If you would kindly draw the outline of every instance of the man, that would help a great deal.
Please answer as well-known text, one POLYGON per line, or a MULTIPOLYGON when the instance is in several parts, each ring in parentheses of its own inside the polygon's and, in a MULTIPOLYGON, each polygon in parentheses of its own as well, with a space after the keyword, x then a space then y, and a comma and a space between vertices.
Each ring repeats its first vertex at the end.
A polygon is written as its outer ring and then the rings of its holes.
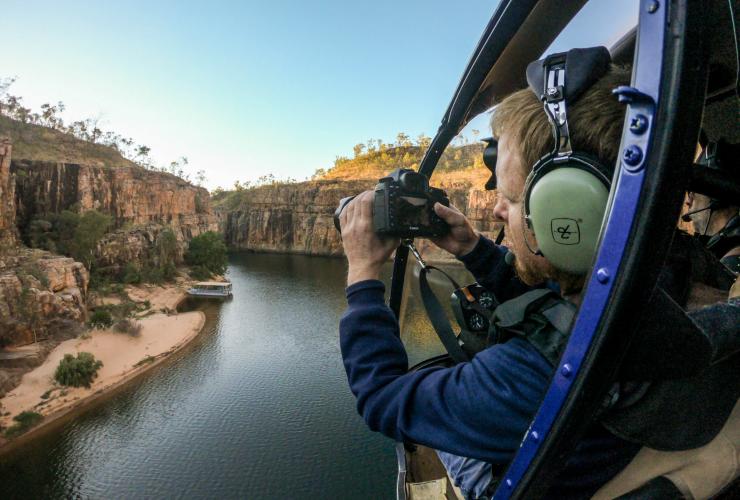
MULTIPOLYGON (((720 202, 700 193, 688 193, 686 200, 687 214, 683 217, 686 221, 691 220, 694 232, 698 236, 706 240, 707 248, 736 275, 740 274, 740 207, 720 202)), ((723 141, 718 142, 708 142, 699 156, 698 164, 710 169, 731 173, 740 150, 739 145, 731 145, 723 141)))
MULTIPOLYGON (((347 286, 348 308, 340 322, 340 341, 350 386, 357 399, 359 411, 370 428, 399 441, 415 442, 461 457, 469 457, 491 464, 500 473, 513 457, 546 390, 553 371, 551 363, 525 339, 514 338, 481 351, 473 360, 448 369, 436 368, 407 373, 407 357, 399 337, 397 320, 384 301, 384 285, 378 280, 381 268, 399 244, 397 240, 379 238, 372 230, 372 191, 357 196, 341 214, 342 239, 349 265, 347 286)), ((510 279, 524 290, 550 279, 558 285, 564 298, 577 304, 585 275, 564 272, 533 250, 538 244, 525 223, 523 201, 525 182, 532 165, 554 148, 550 127, 538 96, 528 89, 514 94, 499 104, 491 126, 500 143, 496 173, 499 191, 493 216, 505 225, 517 274, 510 279)), ((608 165, 615 164, 624 111, 610 90, 629 81, 628 71, 613 67, 568 107, 572 146, 589 153, 608 165)), ((596 422, 579 444, 550 491, 551 497, 588 497, 628 464, 640 447, 616 437, 596 422)), ((463 215, 453 207, 447 208, 437 204, 434 211, 451 226, 450 234, 434 243, 460 259, 481 283, 494 280, 500 286, 505 283, 505 249, 476 233, 463 215)), ((477 477, 462 490, 470 499, 482 495, 487 482, 477 477)))

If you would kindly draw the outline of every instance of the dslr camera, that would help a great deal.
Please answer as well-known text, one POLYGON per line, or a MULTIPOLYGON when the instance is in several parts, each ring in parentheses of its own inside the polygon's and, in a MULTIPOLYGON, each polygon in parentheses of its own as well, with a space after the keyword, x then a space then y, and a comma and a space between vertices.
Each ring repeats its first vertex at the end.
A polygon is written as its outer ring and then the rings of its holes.
MULTIPOLYGON (((445 192, 441 189, 430 187, 426 176, 412 170, 399 168, 379 180, 374 190, 373 219, 374 229, 377 234, 405 239, 417 237, 440 237, 449 232, 449 225, 434 213, 433 206, 437 202, 449 207, 449 200, 445 192)), ((342 199, 334 215, 334 226, 340 231, 339 217, 343 209, 355 196, 342 199)))

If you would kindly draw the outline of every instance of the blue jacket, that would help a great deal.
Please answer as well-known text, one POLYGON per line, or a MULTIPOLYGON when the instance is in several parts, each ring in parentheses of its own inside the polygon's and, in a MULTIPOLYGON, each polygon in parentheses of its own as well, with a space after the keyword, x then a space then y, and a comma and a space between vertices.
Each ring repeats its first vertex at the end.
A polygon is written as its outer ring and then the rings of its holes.
MULTIPOLYGON (((414 442, 462 456, 476 458, 495 464, 506 464, 513 458, 549 384, 553 369, 528 341, 516 338, 482 351, 470 362, 450 368, 432 368, 408 373, 408 359, 399 335, 398 321, 384 302, 384 284, 376 280, 367 280, 347 287, 348 308, 340 320, 340 344, 350 387, 357 399, 358 410, 370 428, 398 441, 414 442)), ((579 445, 550 492, 555 497, 588 497, 623 468, 639 450, 639 446, 614 437, 596 423, 579 445)), ((475 250, 461 259, 481 284, 496 292, 503 302, 530 289, 517 280, 510 267, 503 262, 505 250, 482 237, 475 250)))

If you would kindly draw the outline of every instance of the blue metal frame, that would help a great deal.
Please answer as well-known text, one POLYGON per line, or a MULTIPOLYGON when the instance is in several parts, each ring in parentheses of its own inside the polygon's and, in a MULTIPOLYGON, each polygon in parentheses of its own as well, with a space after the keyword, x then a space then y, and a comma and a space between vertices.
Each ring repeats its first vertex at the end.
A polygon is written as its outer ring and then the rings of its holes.
POLYGON ((600 323, 615 288, 616 277, 626 256, 625 251, 638 211, 640 195, 645 178, 645 166, 653 148, 651 140, 656 108, 660 95, 660 83, 662 72, 664 39, 667 19, 667 7, 657 0, 641 0, 637 48, 633 73, 633 87, 618 88, 619 99, 628 105, 623 133, 619 176, 610 200, 609 215, 596 260, 581 307, 564 354, 539 410, 523 440, 520 448, 494 497, 498 499, 507 499, 513 495, 539 451, 555 420, 561 411, 572 388, 579 375, 583 360, 598 338, 600 323), (630 127, 633 121, 639 122, 640 127, 630 127))

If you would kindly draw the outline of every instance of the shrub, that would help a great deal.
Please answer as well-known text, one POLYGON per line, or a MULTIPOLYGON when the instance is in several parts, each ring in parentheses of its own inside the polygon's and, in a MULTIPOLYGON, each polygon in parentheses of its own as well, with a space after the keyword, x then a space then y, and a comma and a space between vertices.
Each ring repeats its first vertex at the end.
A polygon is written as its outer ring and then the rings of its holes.
POLYGON ((97 375, 99 368, 103 366, 102 361, 96 359, 91 353, 85 352, 79 352, 76 358, 70 354, 66 354, 57 367, 54 377, 57 382, 64 386, 83 387, 89 388, 92 382, 97 375))
POLYGON ((147 283, 160 284, 164 281, 164 273, 161 268, 150 266, 148 266, 141 270, 142 281, 147 283))
POLYGON ((17 423, 5 430, 5 436, 8 438, 13 438, 22 434, 43 420, 43 416, 37 412, 25 411, 12 418, 17 423))
POLYGON ((190 270, 191 277, 197 280, 206 280, 210 278, 213 274, 208 269, 203 266, 193 266, 190 270))
POLYGON ((141 270, 134 264, 130 262, 126 264, 123 272, 122 281, 127 284, 137 284, 141 283, 142 279, 141 270))
POLYGON ((186 263, 192 267, 202 267, 210 274, 221 274, 225 271, 227 264, 227 251, 225 243, 222 237, 219 233, 209 231, 193 238, 190 242, 185 258, 186 263))
POLYGON ((93 313, 89 321, 90 327, 106 328, 112 326, 113 320, 111 314, 107 309, 96 309, 93 313))
POLYGON ((140 323, 128 318, 124 318, 116 323, 114 326, 114 331, 121 333, 125 333, 131 336, 136 337, 140 335, 142 330, 142 326, 140 323))

